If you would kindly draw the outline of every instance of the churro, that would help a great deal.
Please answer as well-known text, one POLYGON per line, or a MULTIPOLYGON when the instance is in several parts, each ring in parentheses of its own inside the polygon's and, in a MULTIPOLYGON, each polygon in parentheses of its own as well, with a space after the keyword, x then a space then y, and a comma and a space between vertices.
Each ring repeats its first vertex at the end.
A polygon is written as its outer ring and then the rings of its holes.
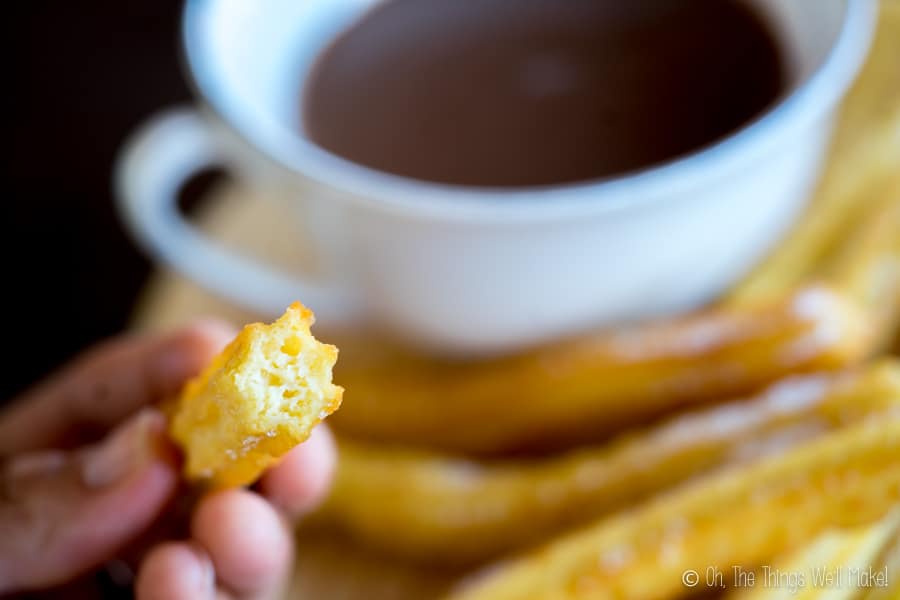
POLYGON ((569 527, 612 512, 711 469, 777 452, 810 438, 884 412, 900 409, 900 362, 886 361, 850 373, 798 376, 773 385, 755 397, 679 416, 642 432, 628 434, 604 445, 545 459, 480 462, 419 451, 394 449, 345 441, 340 444, 340 461, 333 491, 324 512, 350 534, 369 545, 422 562, 457 564, 486 559, 545 539, 569 527))
POLYGON ((345 367, 338 375, 355 400, 334 417, 335 428, 356 438, 475 453, 490 453, 561 439, 593 438, 704 401, 722 399, 750 392, 791 373, 838 369, 854 363, 867 354, 870 335, 866 320, 857 307, 826 287, 813 286, 760 306, 715 309, 665 322, 641 325, 617 332, 606 332, 541 348, 524 355, 470 363, 447 363, 411 356, 364 368, 345 367))
POLYGON ((616 515, 558 539, 522 557, 497 566, 469 582, 451 596, 455 600, 627 599, 640 600, 679 598, 698 588, 685 587, 685 572, 715 568, 723 572, 738 564, 752 569, 777 556, 800 548, 829 527, 852 527, 869 523, 885 515, 900 499, 900 417, 892 414, 829 434, 779 455, 741 468, 699 480, 686 487, 659 496, 632 511, 616 515))
POLYGON ((250 483, 281 456, 308 437, 313 427, 340 406, 343 389, 331 383, 331 370, 337 358, 337 348, 316 341, 309 330, 313 322, 312 312, 296 302, 272 325, 249 324, 200 375, 188 382, 170 414, 172 436, 185 452, 185 477, 216 487, 238 486, 250 483))
POLYGON ((888 346, 895 336, 900 315, 900 178, 897 185, 879 204, 870 208, 866 217, 846 242, 845 247, 827 266, 833 285, 846 297, 856 302, 869 319, 873 339, 870 344, 874 350, 888 346))
POLYGON ((805 547, 764 567, 752 575, 740 570, 732 582, 733 589, 725 596, 727 600, 858 600, 872 589, 889 587, 888 568, 885 560, 887 553, 896 542, 900 525, 900 513, 896 509, 874 524, 851 529, 840 529, 827 531, 805 547))

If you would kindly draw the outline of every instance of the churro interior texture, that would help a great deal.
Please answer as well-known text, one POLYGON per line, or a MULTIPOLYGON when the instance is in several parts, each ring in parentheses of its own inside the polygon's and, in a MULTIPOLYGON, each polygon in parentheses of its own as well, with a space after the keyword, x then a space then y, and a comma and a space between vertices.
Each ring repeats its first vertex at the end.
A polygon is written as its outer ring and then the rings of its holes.
POLYGON ((334 387, 331 383, 329 359, 336 360, 336 352, 319 352, 322 346, 307 333, 295 329, 292 323, 279 321, 257 336, 250 336, 245 362, 236 364, 233 381, 241 392, 257 399, 257 408, 261 417, 273 424, 289 424, 296 418, 308 425, 316 415, 321 418, 324 414, 312 414, 314 407, 322 404, 322 400, 334 387))
POLYGON ((268 466, 291 448, 307 438, 312 428, 340 405, 342 389, 331 382, 331 370, 337 358, 337 348, 317 341, 311 334, 312 313, 298 303, 291 306, 283 316, 271 325, 249 324, 211 365, 187 386, 172 417, 172 435, 182 446, 186 455, 186 472, 189 478, 207 480, 216 485, 238 485, 251 482, 268 466))

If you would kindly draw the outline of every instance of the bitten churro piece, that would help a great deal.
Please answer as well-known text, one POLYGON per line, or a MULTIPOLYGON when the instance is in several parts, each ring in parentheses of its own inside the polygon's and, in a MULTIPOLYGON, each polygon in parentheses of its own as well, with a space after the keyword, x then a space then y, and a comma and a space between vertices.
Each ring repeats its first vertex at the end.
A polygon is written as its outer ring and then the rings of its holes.
POLYGON ((368 545, 421 562, 448 564, 470 563, 542 541, 563 530, 613 512, 712 469, 759 458, 889 411, 900 411, 900 361, 884 361, 853 372, 798 376, 779 382, 754 397, 682 415, 645 430, 631 433, 603 445, 544 459, 482 462, 423 452, 341 441, 339 465, 332 494, 326 504, 324 513, 349 534, 368 545))
POLYGON ((729 294, 729 302, 744 303, 781 294, 815 275, 818 267, 840 245, 843 232, 853 227, 869 207, 880 198, 891 181, 895 182, 900 171, 900 1, 881 2, 878 31, 867 62, 843 106, 833 140, 831 153, 823 177, 807 211, 787 238, 759 268, 729 294))
POLYGON ((900 523, 900 513, 896 509, 874 524, 856 528, 831 530, 821 535, 804 548, 765 567, 751 576, 746 574, 732 582, 733 588, 726 596, 726 600, 860 600, 873 588, 888 588, 890 583, 886 556, 896 542, 900 523))
POLYGON ((456 600, 620 600, 662 600, 681 597, 703 589, 708 568, 729 574, 734 564, 753 569, 780 555, 797 550, 831 527, 855 527, 883 518, 900 500, 900 416, 886 415, 809 442, 782 454, 744 467, 699 480, 656 498, 632 511, 621 513, 558 539, 531 553, 499 565, 466 583, 452 598, 456 600), (697 573, 698 579, 692 579, 688 571, 697 573))
POLYGON ((185 452, 185 472, 188 479, 202 481, 214 487, 240 486, 252 482, 281 456, 308 437, 313 427, 340 406, 343 389, 331 383, 331 370, 337 359, 337 348, 318 342, 310 332, 314 314, 299 303, 293 303, 283 316, 270 325, 256 323, 248 325, 200 375, 188 382, 170 415, 172 436, 185 452))
POLYGON ((559 440, 569 443, 580 435, 587 439, 663 415, 691 404, 746 394, 791 373, 840 369, 867 356, 870 336, 867 320, 857 306, 824 286, 804 288, 779 300, 754 306, 713 309, 673 320, 630 327, 622 331, 604 332, 543 347, 519 356, 467 363, 450 363, 413 356, 392 359, 376 365, 342 365, 340 375, 345 386, 353 392, 354 402, 335 416, 334 427, 357 438, 400 443, 471 453, 491 453, 559 440))

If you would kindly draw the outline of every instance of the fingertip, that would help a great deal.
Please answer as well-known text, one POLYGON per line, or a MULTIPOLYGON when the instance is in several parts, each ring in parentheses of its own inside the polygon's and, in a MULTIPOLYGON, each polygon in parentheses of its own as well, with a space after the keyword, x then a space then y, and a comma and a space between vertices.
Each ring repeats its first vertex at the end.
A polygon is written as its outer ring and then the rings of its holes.
POLYGON ((235 337, 238 331, 236 327, 225 321, 213 318, 200 318, 194 320, 183 327, 179 333, 185 338, 207 346, 215 352, 220 351, 229 341, 235 337))
POLYGON ((215 595, 215 574, 211 560, 205 551, 193 544, 184 542, 180 543, 171 542, 162 544, 151 551, 144 560, 139 570, 135 588, 137 600, 194 600, 213 599, 215 595))
POLYGON ((292 555, 292 540, 284 523, 271 505, 258 495, 246 490, 239 489, 218 492, 204 498, 197 507, 192 520, 191 529, 193 538, 205 548, 210 555, 219 579, 229 588, 240 593, 253 594, 275 589, 286 576, 292 555))
POLYGON ((155 416, 138 416, 102 444, 69 453, 55 451, 21 455, 9 461, 3 470, 3 486, 13 492, 0 513, 0 556, 0 584, 0 596, 5 587, 42 588, 69 580, 110 557, 148 530, 176 495, 179 477, 175 467, 151 450, 155 416))
POLYGON ((164 417, 158 410, 151 408, 143 408, 136 414, 121 424, 108 434, 101 443, 83 449, 78 453, 84 484, 90 488, 102 488, 121 479, 124 475, 138 473, 142 468, 155 463, 161 463, 175 470, 177 463, 177 454, 166 434, 166 422, 164 417))
POLYGON ((236 329, 226 322, 214 319, 205 318, 196 320, 173 332, 164 339, 161 349, 159 368, 161 378, 177 388, 187 378, 196 374, 236 336, 236 329))
POLYGON ((292 450, 273 468, 262 477, 258 487, 261 493, 280 509, 290 516, 295 517, 308 513, 320 504, 328 494, 337 462, 337 451, 334 439, 329 429, 323 424, 313 430, 308 440, 292 450))

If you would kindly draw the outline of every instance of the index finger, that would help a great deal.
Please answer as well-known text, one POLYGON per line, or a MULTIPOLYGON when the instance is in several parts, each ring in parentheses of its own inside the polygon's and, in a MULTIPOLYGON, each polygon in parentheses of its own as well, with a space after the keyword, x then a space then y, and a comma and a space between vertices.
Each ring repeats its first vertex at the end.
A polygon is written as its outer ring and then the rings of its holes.
POLYGON ((92 430, 96 433, 104 432, 146 404, 158 401, 176 392, 186 379, 200 370, 233 336, 234 330, 226 324, 216 321, 200 321, 168 335, 132 335, 107 342, 88 352, 42 384, 27 392, 0 415, 0 456, 58 446, 76 431, 92 430))

